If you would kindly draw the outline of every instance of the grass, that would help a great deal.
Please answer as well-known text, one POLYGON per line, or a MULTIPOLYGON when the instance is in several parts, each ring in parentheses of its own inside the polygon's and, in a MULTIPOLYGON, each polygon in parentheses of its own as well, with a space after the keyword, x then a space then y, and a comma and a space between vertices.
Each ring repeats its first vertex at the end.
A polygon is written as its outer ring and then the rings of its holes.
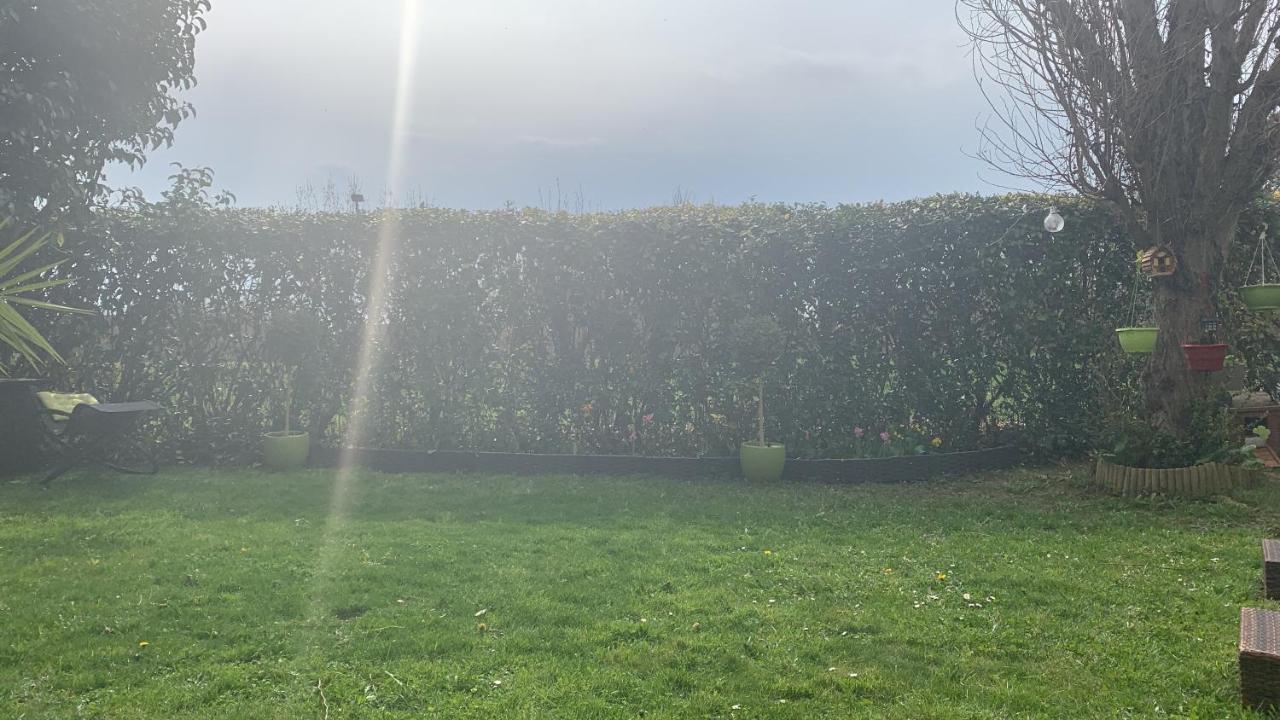
POLYGON ((631 478, 357 475, 345 520, 330 519, 333 474, 183 471, 151 478, 79 475, 43 491, 24 481, 0 486, 0 717, 29 718, 1110 718, 1135 717, 1240 718, 1234 653, 1240 605, 1259 605, 1260 538, 1280 528, 1280 489, 1268 487, 1216 502, 1126 501, 1085 490, 1079 469, 1016 472, 907 486, 744 485, 631 478))

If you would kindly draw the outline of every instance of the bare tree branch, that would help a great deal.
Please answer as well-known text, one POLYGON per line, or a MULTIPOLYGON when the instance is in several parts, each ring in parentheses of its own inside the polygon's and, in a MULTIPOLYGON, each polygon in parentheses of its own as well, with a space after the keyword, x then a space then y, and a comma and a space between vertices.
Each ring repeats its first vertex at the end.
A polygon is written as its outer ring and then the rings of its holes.
POLYGON ((1188 428, 1192 390, 1204 383, 1187 372, 1180 345, 1200 337, 1200 318, 1216 315, 1216 292, 1241 213, 1275 171, 1280 142, 1280 0, 958 0, 957 13, 973 42, 975 70, 995 117, 983 126, 979 156, 995 168, 1058 189, 1067 187, 1116 207, 1139 246, 1167 245, 1180 257, 1180 272, 1154 285, 1160 340, 1143 379, 1150 407, 1159 425, 1178 432, 1188 428))

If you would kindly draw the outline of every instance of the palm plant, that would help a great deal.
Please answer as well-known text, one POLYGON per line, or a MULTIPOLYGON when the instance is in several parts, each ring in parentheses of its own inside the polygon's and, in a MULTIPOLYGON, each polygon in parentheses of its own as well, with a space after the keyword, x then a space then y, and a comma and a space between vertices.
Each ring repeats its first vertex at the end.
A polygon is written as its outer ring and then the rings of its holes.
MULTIPOLYGON (((94 314, 89 310, 69 307, 32 297, 32 293, 65 284, 67 279, 44 279, 44 275, 65 260, 60 260, 29 270, 20 269, 25 261, 52 241, 61 244, 61 234, 49 231, 41 232, 37 227, 27 231, 0 249, 0 343, 14 350, 30 364, 38 368, 44 364, 46 358, 62 364, 63 359, 39 331, 25 319, 15 306, 22 305, 60 312, 94 314)), ((10 220, 0 220, 0 232, 8 227, 10 220)), ((0 364, 0 375, 5 371, 0 364)))

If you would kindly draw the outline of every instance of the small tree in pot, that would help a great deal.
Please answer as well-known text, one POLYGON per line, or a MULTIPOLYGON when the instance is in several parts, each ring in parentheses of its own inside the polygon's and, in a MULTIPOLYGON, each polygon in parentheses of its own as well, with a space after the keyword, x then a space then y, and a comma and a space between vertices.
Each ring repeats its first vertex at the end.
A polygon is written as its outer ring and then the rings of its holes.
POLYGON ((298 372, 317 355, 324 330, 322 323, 314 315, 295 311, 280 311, 273 314, 264 325, 261 347, 265 359, 279 370, 278 378, 283 396, 284 430, 265 433, 263 440, 263 453, 265 465, 275 469, 287 469, 299 467, 306 462, 310 446, 309 432, 291 429, 294 394, 298 372))
POLYGON ((727 339, 735 371, 746 384, 753 385, 756 392, 756 440, 741 443, 740 460, 744 476, 750 481, 775 481, 780 479, 785 462, 785 444, 767 442, 765 436, 764 388, 766 377, 774 367, 785 346, 785 336, 775 319, 765 316, 750 316, 741 319, 729 327, 727 339))

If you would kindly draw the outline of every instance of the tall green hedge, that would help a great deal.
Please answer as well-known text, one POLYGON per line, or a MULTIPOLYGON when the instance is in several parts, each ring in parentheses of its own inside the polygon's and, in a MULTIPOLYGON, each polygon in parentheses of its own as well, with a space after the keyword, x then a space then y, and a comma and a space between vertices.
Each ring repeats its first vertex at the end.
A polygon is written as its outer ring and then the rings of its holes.
POLYGON ((768 314, 783 327, 787 340, 766 390, 769 436, 806 455, 836 454, 847 446, 854 427, 942 438, 944 448, 965 449, 1015 440, 1049 453, 1078 453, 1094 443, 1103 402, 1132 392, 1142 364, 1119 353, 1111 330, 1128 323, 1134 248, 1110 212, 1079 200, 1053 199, 1067 219, 1066 231, 1051 237, 1040 228, 1049 197, 949 195, 893 204, 684 206, 584 215, 524 210, 481 212, 429 209, 357 215, 226 209, 174 195, 170 202, 116 211, 70 237, 67 248, 74 258, 58 269, 74 280, 57 299, 102 309, 101 319, 41 318, 71 363, 55 381, 116 398, 154 398, 168 406, 163 435, 173 457, 196 462, 243 462, 255 456, 258 435, 279 423, 278 378, 259 350, 263 322, 277 309, 313 313, 327 329, 323 357, 303 368, 296 395, 305 426, 329 443, 339 442, 351 409, 366 416, 364 445, 384 447, 673 455, 730 453, 752 433, 752 391, 739 380, 725 330, 743 315, 768 314), (389 265, 385 327, 366 397, 349 396, 380 226, 393 221, 398 242, 389 265))

